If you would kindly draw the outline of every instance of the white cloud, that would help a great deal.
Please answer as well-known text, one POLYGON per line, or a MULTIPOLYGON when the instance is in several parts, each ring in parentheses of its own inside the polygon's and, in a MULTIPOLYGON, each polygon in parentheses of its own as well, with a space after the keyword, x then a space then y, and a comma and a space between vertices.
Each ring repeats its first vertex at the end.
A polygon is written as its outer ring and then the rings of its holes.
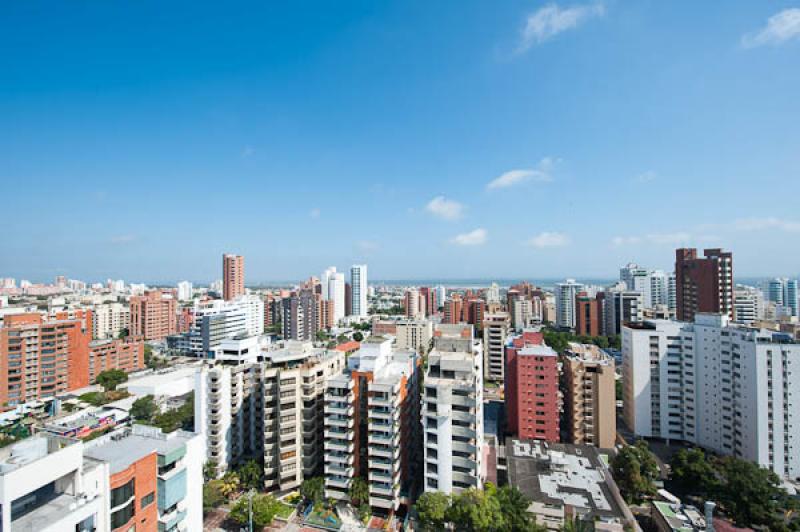
POLYGON ((482 245, 487 242, 488 236, 487 230, 481 227, 470 232, 457 235, 451 239, 451 243, 463 246, 473 246, 482 245))
POLYGON ((314 208, 310 210, 309 215, 312 219, 318 219, 321 215, 321 210, 318 208, 314 208))
POLYGON ((739 219, 734 222, 734 227, 739 230, 744 231, 753 231, 771 229, 776 229, 789 232, 800 232, 800 221, 796 221, 781 219, 774 217, 755 218, 749 218, 739 219))
POLYGON ((500 188, 505 188, 520 184, 527 181, 544 182, 549 182, 553 180, 552 175, 552 170, 557 161, 549 157, 545 157, 532 169, 517 169, 506 172, 488 183, 486 188, 490 190, 500 188))
POLYGON ((556 232, 543 232, 528 240, 527 245, 539 248, 556 247, 562 247, 568 245, 570 241, 569 237, 564 234, 556 232))
POLYGON ((428 212, 440 218, 447 220, 455 220, 460 218, 463 214, 464 206, 460 203, 453 200, 449 200, 443 196, 437 196, 430 201, 425 207, 428 212))
POLYGON ((755 32, 744 35, 741 41, 742 46, 746 48, 752 48, 765 45, 778 45, 795 38, 800 38, 800 8, 789 8, 777 13, 769 18, 766 26, 755 32))
POLYGON ((530 14, 527 18, 521 37, 521 41, 518 48, 518 52, 525 52, 533 46, 544 42, 567 30, 574 29, 587 20, 594 17, 603 15, 605 11, 604 4, 598 3, 590 5, 579 5, 562 9, 557 4, 549 4, 530 14))
POLYGON ((652 170, 648 170, 638 175, 633 180, 638 183, 646 183, 654 181, 658 176, 656 172, 652 170))

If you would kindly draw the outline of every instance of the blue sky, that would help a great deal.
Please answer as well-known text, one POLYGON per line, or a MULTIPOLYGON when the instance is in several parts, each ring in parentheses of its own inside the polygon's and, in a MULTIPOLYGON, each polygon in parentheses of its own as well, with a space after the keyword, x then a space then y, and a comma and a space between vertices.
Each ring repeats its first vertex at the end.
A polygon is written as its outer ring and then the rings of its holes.
POLYGON ((393 2, 162 2, 158 1, 6 2, 0 4, 0 181, 4 224, 0 236, 0 275, 46 280, 58 274, 93 280, 109 277, 146 281, 207 280, 218 277, 223 251, 245 254, 249 280, 299 279, 327 267, 367 261, 372 278, 613 276, 625 261, 669 269, 677 245, 724 247, 734 251, 736 272, 742 275, 797 274, 800 269, 800 96, 800 3, 772 1, 643 1, 565 2, 444 0, 393 2))

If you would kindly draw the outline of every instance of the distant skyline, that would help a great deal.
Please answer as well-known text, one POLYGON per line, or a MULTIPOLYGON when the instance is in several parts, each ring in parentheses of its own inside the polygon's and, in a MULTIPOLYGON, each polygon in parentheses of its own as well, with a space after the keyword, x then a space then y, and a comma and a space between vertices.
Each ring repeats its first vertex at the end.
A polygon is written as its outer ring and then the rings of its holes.
POLYGON ((245 255, 247 284, 317 276, 328 266, 367 263, 373 279, 613 278, 627 261, 671 271, 676 247, 719 247, 733 251, 736 277, 798 276, 800 268, 800 213, 797 202, 800 172, 800 2, 661 2, 417 1, 290 4, 144 1, 133 3, 10 2, 0 10, 0 82, 0 179, 4 222, 0 237, 0 276, 49 282, 57 275, 94 281, 117 277, 133 282, 209 281, 220 278, 223 252, 245 255))

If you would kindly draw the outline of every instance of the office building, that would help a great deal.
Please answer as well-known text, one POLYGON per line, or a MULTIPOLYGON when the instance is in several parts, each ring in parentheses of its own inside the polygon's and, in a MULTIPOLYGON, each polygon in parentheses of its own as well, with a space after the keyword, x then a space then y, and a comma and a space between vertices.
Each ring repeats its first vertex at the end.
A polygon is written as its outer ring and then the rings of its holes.
POLYGON ((83 319, 46 320, 38 313, 6 315, 0 327, 0 411, 12 409, 18 405, 84 387, 89 384, 89 343, 91 339, 91 323, 83 319))
POLYGON ((505 399, 508 429, 511 434, 522 439, 540 439, 553 442, 559 441, 561 398, 559 387, 558 354, 545 344, 541 332, 525 331, 520 335, 511 337, 506 345, 505 399))
POLYGON ((130 336, 141 337, 146 341, 154 341, 163 340, 168 336, 177 333, 177 302, 171 293, 167 293, 157 290, 150 290, 139 296, 131 296, 130 301, 130 336))
POLYGON ((570 443, 592 445, 603 448, 613 448, 616 443, 616 380, 614 360, 595 345, 571 343, 561 358, 562 366, 562 387, 565 429, 570 443))
POLYGON ((245 281, 244 257, 240 255, 226 254, 223 257, 223 280, 222 278, 223 299, 227 301, 233 300, 245 294, 245 289, 244 285, 245 281))
POLYGON ((360 350, 348 358, 346 371, 327 379, 325 386, 325 497, 337 500, 349 500, 348 491, 356 477, 364 478, 369 487, 369 505, 374 513, 389 514, 397 510, 402 503, 410 507, 411 499, 400 495, 414 493, 420 489, 422 448, 420 422, 420 357, 412 351, 392 350, 392 340, 372 335, 362 343, 360 350))
POLYGON ((483 366, 486 379, 495 382, 503 382, 505 371, 505 347, 510 328, 510 318, 508 313, 504 312, 497 312, 499 313, 487 314, 484 319, 483 329, 484 351, 484 361, 483 366))
POLYGON ((351 315, 361 317, 368 317, 368 286, 367 265, 363 264, 361 265, 353 265, 351 268, 351 294, 352 306, 351 315))
POLYGON ((123 331, 130 332, 130 308, 120 303, 105 304, 97 305, 92 309, 92 334, 94 339, 99 339, 118 338, 123 331))
POLYGON ((556 326, 570 329, 574 329, 575 325, 575 298, 578 293, 584 290, 584 286, 573 279, 569 279, 564 282, 556 284, 555 293, 556 317, 556 326))
POLYGON ((676 261, 675 266, 677 306, 676 313, 678 321, 693 322, 695 313, 723 313, 733 320, 733 294, 734 290, 732 253, 724 252, 720 249, 705 249, 703 258, 699 258, 696 249, 692 248, 676 249, 676 261))
POLYGON ((486 466, 484 452, 483 405, 483 359, 481 341, 472 338, 472 325, 446 326, 437 326, 434 347, 428 357, 428 367, 424 381, 424 394, 422 406, 422 423, 424 434, 425 491, 439 491, 449 494, 456 494, 471 487, 481 489, 486 476, 486 466))
POLYGON ((797 478, 800 474, 800 415, 790 399, 800 393, 800 344, 784 333, 730 325, 728 316, 719 314, 697 314, 693 323, 653 320, 624 328, 622 342, 623 359, 624 413, 627 426, 638 436, 682 441, 704 447, 722 455, 731 455, 758 463, 784 478, 797 478))
POLYGON ((800 316, 799 309, 800 301, 798 301, 798 282, 796 279, 776 278, 767 282, 767 300, 773 302, 781 309, 779 313, 788 316, 800 316))

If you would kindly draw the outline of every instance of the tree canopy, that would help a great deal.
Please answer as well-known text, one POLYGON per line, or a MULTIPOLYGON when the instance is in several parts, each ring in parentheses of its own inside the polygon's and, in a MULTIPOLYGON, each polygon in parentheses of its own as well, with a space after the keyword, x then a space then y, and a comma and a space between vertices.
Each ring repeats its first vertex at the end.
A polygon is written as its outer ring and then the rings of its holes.
POLYGON ((150 422, 158 411, 158 407, 152 395, 147 395, 137 399, 132 405, 130 411, 130 415, 134 420, 144 422, 150 422))
POLYGON ((643 440, 637 440, 635 444, 624 447, 611 461, 611 470, 614 478, 623 496, 628 503, 640 503, 647 497, 654 495, 656 491, 655 481, 659 475, 659 469, 655 457, 649 450, 648 444, 643 440))
POLYGON ((128 380, 128 376, 125 371, 118 369, 109 369, 98 374, 95 381, 102 386, 106 392, 116 390, 117 386, 128 380))
POLYGON ((322 503, 324 499, 324 479, 321 475, 304 480, 300 487, 300 493, 306 500, 310 501, 314 504, 322 503))
MULTIPOLYGON (((272 523, 273 519, 277 516, 281 508, 281 503, 270 495, 264 494, 256 494, 252 496, 252 511, 253 525, 259 529, 263 528, 272 523)), ((238 499, 231 509, 229 517, 240 525, 247 525, 249 522, 250 496, 246 495, 238 499)))

